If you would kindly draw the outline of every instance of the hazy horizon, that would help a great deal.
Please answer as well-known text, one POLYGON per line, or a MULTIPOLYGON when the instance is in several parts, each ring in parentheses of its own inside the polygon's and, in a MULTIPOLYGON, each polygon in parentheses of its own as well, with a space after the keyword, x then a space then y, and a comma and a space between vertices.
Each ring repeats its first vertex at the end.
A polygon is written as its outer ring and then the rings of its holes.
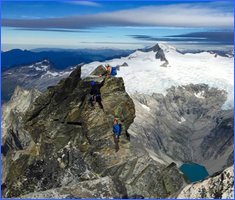
MULTIPOLYGON (((63 46, 55 46, 51 47, 41 46, 32 46, 28 48, 23 45, 20 45, 16 47, 15 46, 11 47, 11 45, 6 45, 2 46, 1 51, 4 52, 10 51, 15 49, 26 50, 31 51, 41 49, 46 49, 50 50, 54 49, 65 50, 81 50, 85 49, 96 50, 108 49, 117 50, 133 50, 150 47, 155 45, 157 43, 154 43, 151 45, 140 46, 139 48, 129 48, 107 47, 91 47, 87 46, 83 47, 63 46)), ((221 46, 215 45, 208 46, 196 45, 183 45, 185 44, 180 45, 165 43, 175 47, 179 50, 186 51, 192 50, 197 51, 195 50, 202 51, 214 51, 212 50, 219 51, 229 51, 234 49, 234 46, 232 45, 225 45, 221 46)))

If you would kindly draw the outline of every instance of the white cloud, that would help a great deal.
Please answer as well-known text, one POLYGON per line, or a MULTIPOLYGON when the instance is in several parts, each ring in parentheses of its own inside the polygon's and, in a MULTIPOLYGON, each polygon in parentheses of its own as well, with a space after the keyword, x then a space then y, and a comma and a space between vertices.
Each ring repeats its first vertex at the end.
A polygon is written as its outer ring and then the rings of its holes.
POLYGON ((70 1, 68 2, 73 4, 86 6, 97 7, 101 6, 102 5, 98 3, 93 1, 83 1, 78 0, 74 1, 70 1))
POLYGON ((90 15, 76 16, 65 17, 61 18, 39 19, 32 20, 18 19, 2 19, 2 25, 12 27, 39 28, 59 28, 78 29, 95 27, 110 26, 146 26, 179 27, 202 27, 225 28, 233 28, 233 24, 234 20, 232 12, 223 11, 217 7, 207 7, 200 5, 196 6, 192 4, 176 4, 178 5, 150 6, 149 6, 132 9, 123 10, 90 15))
POLYGON ((107 13, 101 14, 96 17, 113 19, 113 21, 120 21, 125 22, 130 24, 156 26, 165 26, 188 27, 233 27, 233 13, 229 13, 221 12, 221 10, 214 8, 206 8, 202 6, 194 6, 191 4, 177 4, 179 5, 157 6, 151 6, 139 8, 128 10, 124 10, 111 13, 107 13))

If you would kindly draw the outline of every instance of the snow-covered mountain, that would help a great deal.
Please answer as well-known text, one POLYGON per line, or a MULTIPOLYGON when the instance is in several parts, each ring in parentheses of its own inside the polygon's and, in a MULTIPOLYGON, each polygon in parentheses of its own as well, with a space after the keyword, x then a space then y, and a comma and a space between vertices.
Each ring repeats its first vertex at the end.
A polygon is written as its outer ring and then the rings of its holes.
POLYGON ((65 77, 66 77, 70 74, 71 70, 71 68, 61 71, 55 69, 51 63, 47 60, 43 60, 43 61, 31 64, 32 65, 21 66, 15 67, 3 72, 2 77, 2 100, 4 101, 8 101, 13 93, 14 89, 15 91, 16 86, 19 86, 28 89, 35 87, 41 91, 44 91, 47 87, 51 85, 55 85, 58 81, 65 77))
POLYGON ((166 95, 166 90, 172 86, 177 86, 191 84, 199 84, 203 83, 216 88, 221 89, 226 91, 228 96, 226 103, 224 105, 224 109, 233 107, 234 70, 233 63, 233 57, 220 56, 215 53, 210 52, 192 53, 181 53, 173 47, 166 44, 158 44, 144 51, 138 50, 126 57, 123 57, 119 59, 115 59, 105 62, 93 62, 82 67, 82 76, 85 77, 89 75, 98 65, 108 63, 113 66, 120 65, 127 63, 129 67, 120 67, 120 71, 118 73, 118 77, 123 77, 128 94, 132 94, 136 92, 144 94, 161 93, 166 95))
MULTIPOLYGON (((195 84, 199 84, 203 83, 216 88, 221 89, 226 91, 228 96, 223 108, 233 108, 233 93, 234 81, 233 54, 229 54, 229 56, 221 56, 216 53, 210 52, 188 53, 182 53, 172 46, 165 44, 156 44, 155 46, 142 50, 138 50, 128 56, 105 61, 106 62, 92 62, 82 66, 82 77, 88 76, 97 66, 108 63, 113 66, 120 65, 120 70, 118 73, 118 77, 123 77, 128 94, 133 94, 136 92, 144 94, 161 93, 166 95, 166 90, 172 86, 186 85, 191 83, 195 84)), ((16 86, 19 85, 25 88, 30 88, 35 87, 42 91, 51 85, 55 85, 60 79, 67 77, 74 68, 72 67, 62 71, 55 70, 49 61, 45 60, 31 65, 17 67, 4 72, 2 76, 3 86, 3 99, 8 100, 12 94, 16 86)))

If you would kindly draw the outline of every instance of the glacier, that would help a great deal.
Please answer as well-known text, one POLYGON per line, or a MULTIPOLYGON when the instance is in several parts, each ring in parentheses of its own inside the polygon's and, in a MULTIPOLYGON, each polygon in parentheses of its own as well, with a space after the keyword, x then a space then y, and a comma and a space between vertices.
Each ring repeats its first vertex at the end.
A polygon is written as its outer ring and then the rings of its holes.
POLYGON ((180 52, 175 48, 165 43, 160 43, 159 45, 161 49, 163 49, 165 56, 169 63, 166 68, 161 66, 164 62, 155 58, 156 51, 145 52, 138 50, 128 56, 114 59, 103 62, 94 62, 86 64, 82 67, 82 77, 86 77, 99 65, 103 65, 108 63, 113 66, 122 65, 122 63, 127 63, 129 67, 120 67, 117 77, 123 77, 126 89, 129 94, 139 93, 144 94, 160 93, 165 95, 168 88, 172 86, 180 86, 190 84, 202 84, 200 83, 208 84, 208 86, 224 90, 227 92, 227 99, 222 108, 225 110, 233 108, 234 100, 234 70, 233 57, 224 57, 211 52, 189 53, 184 54, 180 52))

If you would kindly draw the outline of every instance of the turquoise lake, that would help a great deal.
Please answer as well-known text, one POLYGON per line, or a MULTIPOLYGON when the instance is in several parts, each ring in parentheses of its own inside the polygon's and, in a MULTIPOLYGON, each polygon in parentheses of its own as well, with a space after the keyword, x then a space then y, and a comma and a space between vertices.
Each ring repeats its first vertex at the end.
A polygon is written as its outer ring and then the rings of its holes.
POLYGON ((188 179, 189 181, 194 182, 199 181, 204 179, 209 175, 205 167, 195 163, 186 163, 180 166, 182 167, 179 168, 185 175, 188 179))

